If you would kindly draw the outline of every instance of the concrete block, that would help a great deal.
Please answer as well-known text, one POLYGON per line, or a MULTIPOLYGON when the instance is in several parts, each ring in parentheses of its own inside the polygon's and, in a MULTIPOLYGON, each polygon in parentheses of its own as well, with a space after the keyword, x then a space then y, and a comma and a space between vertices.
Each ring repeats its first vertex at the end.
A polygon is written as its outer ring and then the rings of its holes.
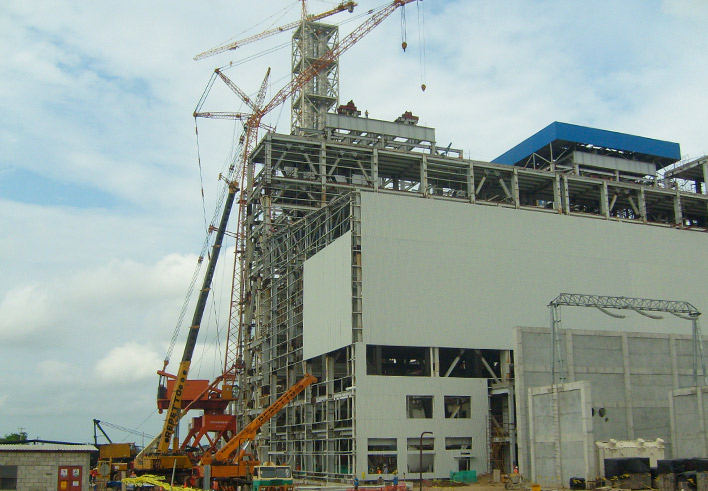
POLYGON ((632 474, 625 478, 618 479, 617 481, 613 481, 613 488, 618 489, 627 489, 632 490, 647 489, 651 488, 651 473, 639 473, 637 474, 632 474))
POLYGON ((676 491, 676 478, 675 474, 671 473, 669 474, 661 474, 657 477, 658 491, 676 491))

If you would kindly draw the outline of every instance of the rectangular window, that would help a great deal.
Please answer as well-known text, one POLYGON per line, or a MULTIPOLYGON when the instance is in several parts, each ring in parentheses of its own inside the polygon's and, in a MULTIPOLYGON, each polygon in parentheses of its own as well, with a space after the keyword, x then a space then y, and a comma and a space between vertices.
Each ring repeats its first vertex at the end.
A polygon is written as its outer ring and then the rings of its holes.
POLYGON ((368 454, 368 458, 367 461, 369 474, 380 474, 389 475, 394 473, 398 474, 397 461, 397 454, 368 454))
POLYGON ((396 438, 368 438, 368 451, 372 452, 376 451, 391 452, 397 452, 397 443, 396 438))
POLYGON ((414 418, 429 419, 433 417, 433 396, 415 396, 409 395, 407 398, 407 418, 414 418))
POLYGON ((470 405, 471 396, 445 396, 444 400, 445 410, 445 417, 454 419, 461 418, 471 418, 470 405))
POLYGON ((408 451, 417 451, 421 450, 426 451, 430 451, 434 450, 434 438, 430 437, 419 438, 419 437, 407 438, 407 447, 408 451))
POLYGON ((2 465, 0 468, 0 490, 17 490, 17 482, 18 466, 14 465, 2 465))
POLYGON ((445 450, 454 450, 471 449, 471 445, 472 441, 471 437, 445 437, 445 450))

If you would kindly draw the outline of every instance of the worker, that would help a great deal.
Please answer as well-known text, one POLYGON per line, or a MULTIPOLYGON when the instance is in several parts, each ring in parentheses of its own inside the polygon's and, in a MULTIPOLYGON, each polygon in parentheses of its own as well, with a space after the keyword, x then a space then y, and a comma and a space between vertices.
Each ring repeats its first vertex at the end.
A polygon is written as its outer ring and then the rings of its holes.
POLYGON ((353 481, 354 489, 354 490, 358 490, 359 486, 359 482, 358 477, 355 476, 353 481))
POLYGON ((398 477, 396 473, 394 473, 393 481, 393 486, 398 486, 398 477))
POLYGON ((384 474, 389 474, 389 469, 387 464, 384 464, 383 473, 384 474))

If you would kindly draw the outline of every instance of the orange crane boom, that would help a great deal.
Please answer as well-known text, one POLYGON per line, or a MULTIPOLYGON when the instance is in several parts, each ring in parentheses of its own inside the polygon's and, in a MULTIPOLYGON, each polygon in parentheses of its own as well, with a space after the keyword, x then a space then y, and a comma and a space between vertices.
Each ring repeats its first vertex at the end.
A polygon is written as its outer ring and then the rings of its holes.
POLYGON ((205 454, 200 461, 200 465, 212 465, 212 477, 244 477, 251 469, 260 463, 256 460, 244 460, 247 444, 254 439, 258 430, 306 388, 318 380, 312 374, 305 374, 305 376, 281 395, 278 399, 247 425, 214 454, 205 454))
MULTIPOLYGON (((293 29, 299 25, 301 21, 298 20, 282 26, 268 30, 241 40, 220 46, 211 49, 196 55, 193 60, 197 61, 226 51, 237 49, 239 47, 276 34, 293 29)), ((309 16, 304 20, 311 21, 316 21, 346 10, 351 13, 357 4, 352 1, 343 2, 333 9, 319 14, 309 16)))

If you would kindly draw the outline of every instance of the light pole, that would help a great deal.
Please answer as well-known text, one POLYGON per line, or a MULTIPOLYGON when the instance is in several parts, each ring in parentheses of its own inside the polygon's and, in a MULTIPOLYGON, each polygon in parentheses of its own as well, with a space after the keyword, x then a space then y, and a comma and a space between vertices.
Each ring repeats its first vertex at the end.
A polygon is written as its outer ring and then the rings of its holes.
POLYGON ((433 435, 433 433, 429 431, 425 431, 420 434, 419 451, 419 490, 422 491, 423 484, 422 477, 422 457, 423 439, 424 435, 429 434, 429 435, 433 435))

